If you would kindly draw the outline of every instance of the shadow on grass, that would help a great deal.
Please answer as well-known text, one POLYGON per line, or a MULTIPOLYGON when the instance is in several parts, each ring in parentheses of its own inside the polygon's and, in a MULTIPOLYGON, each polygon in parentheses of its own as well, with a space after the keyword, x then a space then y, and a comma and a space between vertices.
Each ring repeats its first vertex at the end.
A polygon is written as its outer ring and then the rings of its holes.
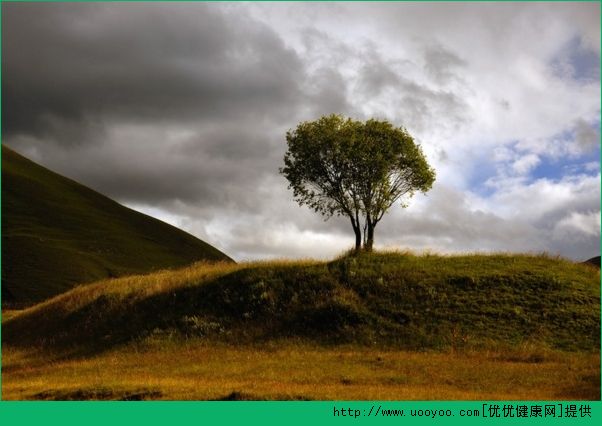
MULTIPOLYGON (((237 391, 233 391, 227 395, 210 400, 213 401, 265 401, 269 399, 267 399, 253 394, 237 391)), ((301 395, 291 396, 283 395, 285 396, 279 395, 271 400, 284 401, 311 401, 312 399, 301 395)))
POLYGON ((600 389, 601 382, 600 375, 592 374, 581 376, 580 384, 562 388, 557 392, 557 397, 561 399, 574 400, 588 400, 599 401, 601 397, 601 387, 600 389))
POLYGON ((99 400, 110 401, 108 400, 119 401, 137 401, 159 399, 163 394, 157 390, 146 389, 124 390, 116 390, 105 388, 83 388, 85 389, 67 390, 47 390, 33 395, 31 399, 36 400, 65 401, 99 400))
MULTIPOLYGON (((304 339, 323 345, 352 344, 389 346, 405 349, 459 349, 463 346, 503 342, 510 345, 534 339, 547 347, 566 350, 596 350, 600 344, 600 305, 598 277, 591 274, 591 268, 539 257, 481 256, 452 258, 375 253, 367 256, 344 257, 324 264, 250 267, 227 273, 205 282, 190 282, 175 289, 159 290, 146 296, 106 292, 82 293, 88 300, 70 309, 65 298, 56 298, 32 310, 9 319, 2 326, 2 342, 18 348, 38 348, 54 352, 57 357, 65 358, 95 355, 118 346, 147 338, 176 336, 237 344, 256 343, 289 338, 304 339)), ((536 363, 541 360, 534 358, 522 361, 536 363)))

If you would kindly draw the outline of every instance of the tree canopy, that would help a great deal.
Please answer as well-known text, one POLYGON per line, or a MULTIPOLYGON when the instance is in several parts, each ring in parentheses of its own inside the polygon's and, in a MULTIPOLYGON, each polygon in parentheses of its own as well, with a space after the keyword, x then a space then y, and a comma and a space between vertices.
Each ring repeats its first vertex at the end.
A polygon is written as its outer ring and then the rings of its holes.
POLYGON ((287 131, 286 138, 288 147, 280 173, 287 179, 296 201, 301 205, 306 205, 328 218, 334 215, 341 215, 349 218, 356 236, 355 248, 373 249, 374 229, 389 208, 399 200, 405 208, 409 199, 418 191, 425 193, 431 188, 435 178, 435 172, 429 165, 420 147, 404 128, 394 126, 387 121, 372 119, 363 122, 337 115, 328 115, 315 120, 300 123, 295 130, 287 131))

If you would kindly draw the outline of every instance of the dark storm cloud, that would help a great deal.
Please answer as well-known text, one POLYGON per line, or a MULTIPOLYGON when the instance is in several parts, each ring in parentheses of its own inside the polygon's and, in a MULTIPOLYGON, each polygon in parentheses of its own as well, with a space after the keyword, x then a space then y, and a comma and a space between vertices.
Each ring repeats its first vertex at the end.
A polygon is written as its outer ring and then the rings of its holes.
POLYGON ((286 117, 293 112, 299 95, 297 83, 302 80, 303 67, 295 53, 286 48, 278 36, 262 25, 239 16, 234 12, 226 13, 207 4, 126 4, 112 3, 108 4, 3 4, 3 108, 4 112, 3 133, 9 137, 15 134, 32 134, 38 137, 50 137, 61 142, 85 142, 88 125, 110 121, 191 121, 234 120, 252 114, 255 120, 268 116, 274 119, 286 117), (62 133, 71 126, 80 130, 62 133))
POLYGON ((229 126, 226 122, 221 129, 195 129, 193 134, 178 141, 170 141, 168 133, 152 127, 137 129, 112 136, 100 149, 96 147, 82 148, 76 152, 82 168, 66 164, 72 156, 56 159, 57 167, 71 170, 73 174, 101 191, 121 200, 158 206, 167 205, 176 201, 215 208, 228 207, 252 212, 263 205, 253 202, 253 194, 266 174, 275 174, 284 153, 284 143, 281 135, 270 136, 270 132, 263 132, 259 129, 229 126))
POLYGON ((460 109, 460 103, 453 93, 433 90, 399 75, 370 44, 355 52, 354 48, 317 30, 304 30, 305 59, 287 47, 276 32, 244 15, 245 9, 236 4, 227 9, 215 4, 3 4, 3 133, 7 142, 26 152, 34 147, 42 163, 121 201, 167 207, 175 202, 210 205, 212 211, 225 207, 253 213, 266 206, 255 199, 256 187, 265 184, 266 176, 278 177, 283 188, 287 184, 276 174, 285 149, 284 133, 299 121, 337 112, 363 119, 358 102, 352 105, 348 81, 338 65, 353 58, 363 64, 354 73, 366 98, 372 98, 388 87, 398 91, 404 124, 411 123, 417 128, 443 110, 449 118, 460 109))
POLYGON ((364 63, 361 70, 362 77, 360 83, 360 90, 370 96, 379 95, 385 88, 394 86, 400 83, 400 76, 387 64, 385 62, 382 57, 375 52, 370 52, 364 59, 364 63))
POLYGON ((457 126, 467 120, 468 109, 463 101, 455 93, 445 90, 434 90, 406 79, 402 79, 399 84, 398 88, 400 96, 399 107, 403 117, 407 117, 407 121, 413 124, 413 129, 422 130, 427 127, 433 126, 433 122, 440 126, 439 118, 446 114, 446 122, 453 126, 457 126))
POLYGON ((440 45, 432 45, 427 48, 424 53, 425 69, 437 82, 445 83, 452 79, 457 78, 456 69, 466 66, 466 62, 449 50, 440 45))
MULTIPOLYGON (((371 50, 360 57, 362 64, 358 71, 359 81, 357 91, 359 96, 368 101, 386 92, 387 97, 394 100, 394 107, 388 111, 383 111, 383 115, 390 116, 393 112, 395 121, 400 121, 406 126, 415 131, 422 131, 427 127, 433 127, 433 123, 441 124, 440 116, 445 115, 447 124, 458 125, 466 120, 469 110, 463 100, 454 92, 445 88, 420 83, 406 76, 400 68, 418 69, 418 65, 408 60, 398 63, 389 63, 377 50, 371 50)), ((461 60, 449 52, 440 47, 435 48, 431 47, 426 53, 427 59, 424 69, 427 73, 432 73, 433 61, 438 61, 442 67, 437 80, 448 80, 454 75, 452 70, 461 64, 461 60)))
POLYGON ((247 17, 235 6, 230 10, 208 4, 39 4, 3 4, 3 133, 5 141, 26 153, 37 152, 42 163, 121 201, 160 206, 181 202, 254 211, 259 207, 251 195, 266 174, 275 174, 284 152, 284 132, 294 125, 301 104, 311 98, 313 107, 323 113, 339 112, 338 108, 345 108, 344 84, 334 71, 320 72, 312 82, 316 92, 304 96, 298 87, 307 82, 304 65, 295 52, 285 46, 280 37, 264 25, 247 17))
POLYGON ((347 97, 347 84, 344 78, 338 70, 324 67, 319 69, 311 74, 309 91, 309 99, 311 107, 311 115, 314 117, 335 113, 357 116, 359 114, 350 103, 347 97))

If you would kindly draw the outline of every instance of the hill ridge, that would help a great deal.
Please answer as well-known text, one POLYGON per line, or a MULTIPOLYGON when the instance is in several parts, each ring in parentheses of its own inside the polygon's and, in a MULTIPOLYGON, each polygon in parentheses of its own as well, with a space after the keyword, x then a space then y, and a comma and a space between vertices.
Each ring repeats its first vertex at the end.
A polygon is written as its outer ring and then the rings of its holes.
POLYGON ((595 267, 600 268, 601 264, 601 256, 595 256, 581 263, 591 265, 595 267))
POLYGON ((600 342, 600 301, 599 272, 593 268, 561 259, 528 255, 419 256, 395 253, 374 253, 336 259, 330 262, 310 261, 281 261, 234 264, 197 264, 183 269, 103 281, 80 287, 30 308, 3 322, 3 340, 12 346, 39 347, 46 344, 55 349, 80 346, 93 352, 140 339, 160 339, 178 336, 236 343, 260 343, 279 339, 308 340, 321 344, 358 343, 364 345, 385 345, 409 349, 528 344, 570 350, 598 350, 600 342))
POLYGON ((199 260, 232 261, 229 257, 214 247, 171 225, 122 205, 108 197, 73 180, 50 170, 30 160, 2 144, 2 304, 25 305, 37 302, 65 291, 77 284, 131 274, 145 273, 160 269, 184 266, 199 260))

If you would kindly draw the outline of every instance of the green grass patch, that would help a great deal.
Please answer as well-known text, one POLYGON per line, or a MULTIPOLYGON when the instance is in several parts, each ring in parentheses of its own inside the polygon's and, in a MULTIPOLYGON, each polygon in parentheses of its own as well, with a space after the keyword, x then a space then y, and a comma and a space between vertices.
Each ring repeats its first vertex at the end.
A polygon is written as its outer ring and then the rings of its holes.
POLYGON ((330 262, 270 262, 243 264, 200 264, 180 270, 104 281, 78 288, 13 316, 3 323, 3 342, 19 347, 40 346, 58 350, 82 350, 95 352, 129 342, 155 338, 163 340, 176 336, 192 339, 237 343, 253 343, 279 340, 312 342, 322 345, 356 344, 417 350, 459 350, 528 344, 550 349, 597 351, 600 345, 600 302, 599 271, 591 267, 555 258, 523 255, 417 256, 405 253, 372 253, 338 258, 330 262))

